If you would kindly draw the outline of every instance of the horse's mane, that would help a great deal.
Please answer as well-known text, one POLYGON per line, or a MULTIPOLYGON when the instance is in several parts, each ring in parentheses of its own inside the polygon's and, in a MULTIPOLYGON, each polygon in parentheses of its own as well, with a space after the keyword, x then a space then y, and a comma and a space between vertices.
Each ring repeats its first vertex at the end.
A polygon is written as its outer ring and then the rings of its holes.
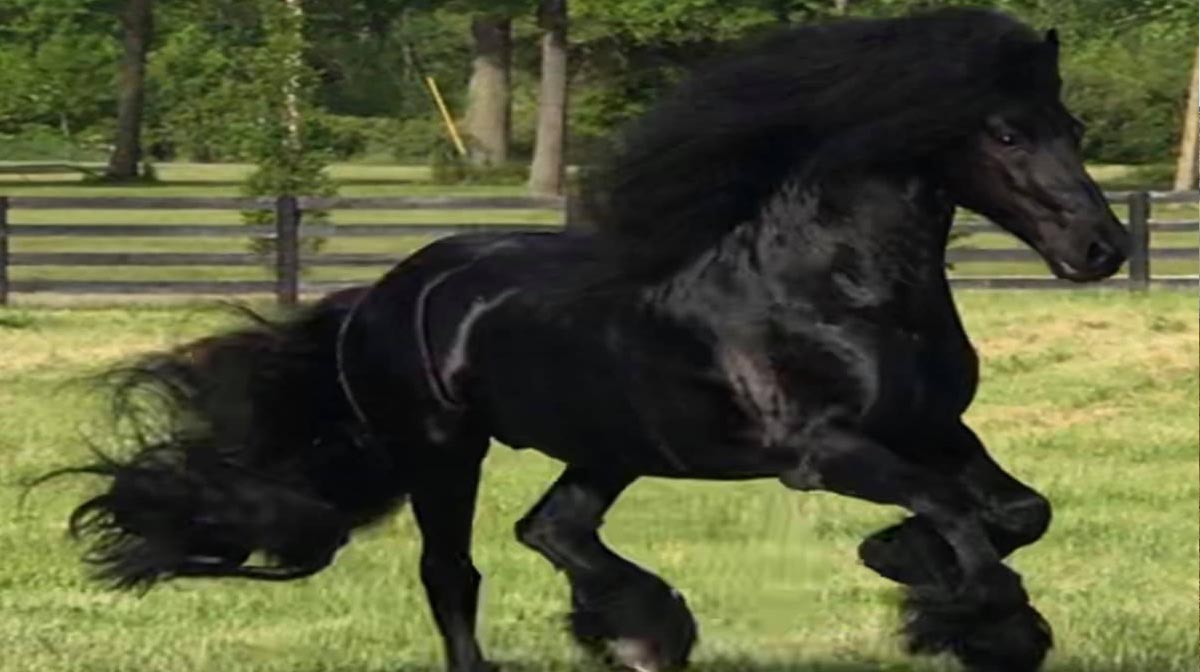
POLYGON ((623 279, 649 279, 669 273, 711 246, 733 228, 753 218, 785 179, 817 180, 834 172, 917 162, 978 129, 983 117, 1007 101, 1058 96, 1057 49, 1028 27, 1003 14, 985 10, 951 9, 897 19, 840 21, 789 28, 745 47, 739 53, 704 67, 616 137, 613 148, 583 176, 579 211, 605 247, 614 252, 623 279))

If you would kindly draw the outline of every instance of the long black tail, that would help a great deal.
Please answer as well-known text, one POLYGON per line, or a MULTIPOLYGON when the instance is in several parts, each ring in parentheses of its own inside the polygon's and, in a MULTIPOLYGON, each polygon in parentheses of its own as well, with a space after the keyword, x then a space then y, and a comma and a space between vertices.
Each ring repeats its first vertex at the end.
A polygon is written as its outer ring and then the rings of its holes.
POLYGON ((337 345, 341 323, 363 289, 335 293, 291 320, 275 322, 249 313, 250 325, 150 356, 109 373, 116 416, 135 437, 136 452, 128 459, 108 459, 64 472, 97 474, 109 478, 107 491, 81 504, 69 518, 72 533, 91 542, 85 559, 98 567, 98 576, 122 587, 148 587, 157 580, 185 576, 233 576, 282 581, 309 575, 327 566, 354 527, 374 521, 403 502, 404 486, 390 453, 374 442, 360 422, 339 379, 337 345))

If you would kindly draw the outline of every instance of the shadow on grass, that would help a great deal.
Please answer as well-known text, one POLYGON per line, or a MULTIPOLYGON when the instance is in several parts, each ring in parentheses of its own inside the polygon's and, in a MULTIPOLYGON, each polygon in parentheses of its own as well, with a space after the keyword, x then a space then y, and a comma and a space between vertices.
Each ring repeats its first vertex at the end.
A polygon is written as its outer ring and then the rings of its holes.
MULTIPOLYGON (((758 661, 740 658, 728 658, 694 663, 686 668, 687 672, 930 672, 934 670, 960 670, 952 664, 934 664, 926 659, 914 659, 910 662, 892 660, 884 661, 842 661, 798 660, 793 662, 777 661, 758 661)), ((1053 662, 1043 667, 1042 672, 1149 672, 1184 668, 1180 660, 1159 660, 1103 663, 1067 660, 1053 662)), ((495 660, 500 672, 605 672, 617 669, 598 662, 560 660, 541 662, 506 660, 495 660)), ((366 667, 349 664, 344 666, 323 664, 316 667, 297 668, 296 672, 446 672, 442 665, 374 665, 366 667)))

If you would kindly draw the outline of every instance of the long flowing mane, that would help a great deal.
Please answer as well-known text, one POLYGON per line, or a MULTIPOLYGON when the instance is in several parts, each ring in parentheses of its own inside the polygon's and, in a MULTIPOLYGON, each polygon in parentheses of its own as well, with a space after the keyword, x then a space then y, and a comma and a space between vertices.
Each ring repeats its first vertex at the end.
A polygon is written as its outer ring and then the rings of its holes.
POLYGON ((580 195, 581 213, 615 257, 625 279, 658 277, 678 267, 757 214, 762 202, 790 177, 813 181, 834 172, 919 162, 978 128, 984 117, 1006 101, 1040 98, 1056 101, 1059 93, 1056 53, 1034 30, 1005 15, 987 10, 952 9, 895 19, 841 21, 790 28, 767 37, 718 62, 704 67, 616 137, 612 149, 585 174, 580 195))

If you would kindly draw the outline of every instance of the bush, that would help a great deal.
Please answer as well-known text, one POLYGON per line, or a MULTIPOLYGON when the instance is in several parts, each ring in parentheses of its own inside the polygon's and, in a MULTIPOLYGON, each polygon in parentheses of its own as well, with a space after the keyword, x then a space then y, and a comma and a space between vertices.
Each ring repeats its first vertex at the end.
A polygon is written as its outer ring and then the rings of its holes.
POLYGON ((327 151, 337 160, 348 160, 387 147, 395 130, 397 122, 389 118, 344 116, 328 114, 322 114, 309 122, 313 126, 310 140, 315 148, 327 151))
POLYGON ((440 185, 468 184, 507 185, 523 184, 529 180, 529 168, 527 164, 513 162, 497 165, 478 166, 474 164, 459 154, 450 140, 443 140, 430 155, 431 182, 440 185))
POLYGON ((397 121, 393 127, 394 131, 388 144, 391 150, 391 154, 398 162, 429 163, 436 165, 434 154, 448 150, 453 151, 441 120, 430 117, 416 117, 397 121))
POLYGON ((1148 163, 1168 160, 1174 156, 1187 90, 1187 71, 1173 64, 1186 65, 1165 41, 1135 35, 1117 39, 1087 43, 1074 53, 1068 52, 1064 70, 1064 94, 1068 106, 1089 126, 1084 145, 1085 156, 1092 161, 1108 163, 1148 163))
POLYGON ((362 153, 366 149, 367 143, 366 136, 357 125, 350 121, 351 117, 337 117, 333 115, 322 115, 307 121, 310 129, 309 141, 314 148, 329 152, 334 159, 345 160, 362 153))
POLYGON ((0 160, 11 161, 103 161, 107 159, 108 152, 106 146, 99 144, 94 145, 78 137, 65 137, 60 130, 42 125, 30 124, 21 126, 10 133, 0 133, 0 160))

